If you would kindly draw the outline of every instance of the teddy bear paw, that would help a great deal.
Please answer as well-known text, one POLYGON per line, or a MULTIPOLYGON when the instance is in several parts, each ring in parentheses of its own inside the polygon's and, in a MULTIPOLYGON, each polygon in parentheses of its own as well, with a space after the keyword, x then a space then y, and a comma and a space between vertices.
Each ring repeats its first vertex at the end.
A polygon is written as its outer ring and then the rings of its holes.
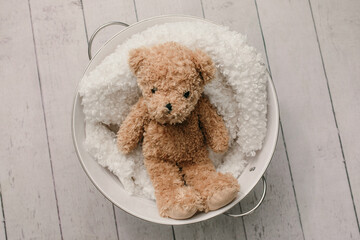
POLYGON ((191 217, 199 210, 203 210, 203 205, 201 199, 200 194, 193 189, 188 187, 183 187, 176 190, 175 198, 167 200, 167 206, 160 208, 160 216, 167 217, 175 219, 186 219, 191 217))
POLYGON ((182 206, 178 204, 169 209, 168 213, 168 217, 174 219, 176 219, 180 220, 189 218, 193 216, 197 211, 198 210, 196 206, 182 206))
POLYGON ((216 210, 228 204, 236 198, 238 192, 238 188, 234 187, 227 187, 223 189, 214 193, 207 201, 207 205, 209 210, 216 210))

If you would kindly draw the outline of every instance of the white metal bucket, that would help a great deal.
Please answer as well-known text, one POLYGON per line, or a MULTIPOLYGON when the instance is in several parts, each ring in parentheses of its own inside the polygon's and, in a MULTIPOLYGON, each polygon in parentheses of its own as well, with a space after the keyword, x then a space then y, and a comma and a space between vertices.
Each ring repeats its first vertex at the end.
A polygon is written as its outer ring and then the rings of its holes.
MULTIPOLYGON (((178 225, 194 223, 206 220, 223 213, 230 216, 236 217, 248 215, 261 205, 266 193, 266 182, 263 176, 272 158, 278 137, 279 123, 279 111, 278 102, 274 85, 269 74, 268 89, 268 111, 267 116, 268 122, 268 127, 267 134, 264 141, 262 150, 257 152, 256 157, 251 160, 239 178, 241 189, 236 199, 228 205, 220 209, 206 213, 200 213, 189 219, 183 220, 177 220, 160 217, 155 202, 151 200, 136 196, 132 196, 124 190, 120 182, 112 173, 101 166, 93 159, 85 149, 83 144, 85 140, 85 119, 80 97, 77 89, 74 101, 72 117, 72 128, 74 145, 79 159, 85 171, 93 183, 103 195, 118 207, 127 212, 135 216, 148 221, 161 224, 178 225), (256 206, 248 212, 236 215, 226 213, 226 211, 233 207, 249 193, 260 179, 262 177, 264 186, 262 196, 256 206)), ((89 45, 89 58, 91 59, 85 71, 84 76, 100 64, 103 59, 114 51, 117 46, 133 35, 157 24, 161 24, 171 22, 198 21, 208 21, 200 18, 180 15, 170 15, 155 17, 141 21, 130 26, 119 22, 112 22, 104 25, 97 29, 90 40, 89 45), (91 44, 93 39, 98 32, 105 27, 114 24, 120 24, 128 26, 113 37, 91 58, 91 44)))

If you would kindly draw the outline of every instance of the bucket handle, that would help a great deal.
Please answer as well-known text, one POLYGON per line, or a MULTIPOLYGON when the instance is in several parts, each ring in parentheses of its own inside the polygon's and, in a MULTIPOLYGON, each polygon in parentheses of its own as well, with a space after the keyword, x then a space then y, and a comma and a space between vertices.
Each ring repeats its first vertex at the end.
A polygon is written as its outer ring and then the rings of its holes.
POLYGON ((92 58, 92 44, 95 37, 101 30, 109 26, 114 25, 121 25, 126 27, 130 26, 128 24, 121 22, 117 21, 113 21, 104 24, 97 28, 93 34, 92 35, 88 43, 88 56, 90 61, 92 58))
POLYGON ((262 176, 263 188, 263 192, 261 197, 258 203, 251 209, 243 213, 237 214, 233 214, 226 212, 224 214, 231 217, 235 217, 234 218, 246 216, 251 214, 262 204, 264 199, 266 195, 267 189, 267 185, 266 180, 264 176, 262 176))

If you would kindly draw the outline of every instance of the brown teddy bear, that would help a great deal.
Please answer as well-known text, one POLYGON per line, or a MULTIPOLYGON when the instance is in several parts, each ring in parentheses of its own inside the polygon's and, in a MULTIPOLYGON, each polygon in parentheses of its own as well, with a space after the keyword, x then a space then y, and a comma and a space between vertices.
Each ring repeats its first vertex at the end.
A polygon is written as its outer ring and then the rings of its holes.
POLYGON ((139 142, 143 140, 142 147, 146 167, 154 187, 157 204, 161 216, 177 219, 183 219, 191 217, 198 211, 204 211, 215 210, 231 202, 237 195, 239 188, 237 180, 230 174, 218 173, 208 155, 207 145, 215 152, 225 152, 228 148, 229 137, 228 132, 223 121, 209 101, 207 97, 203 95, 204 85, 214 77, 215 67, 210 57, 200 50, 193 51, 175 42, 169 42, 148 48, 143 47, 130 51, 129 60, 130 68, 136 76, 142 95, 122 124, 118 132, 118 148, 126 155, 136 148, 139 142))

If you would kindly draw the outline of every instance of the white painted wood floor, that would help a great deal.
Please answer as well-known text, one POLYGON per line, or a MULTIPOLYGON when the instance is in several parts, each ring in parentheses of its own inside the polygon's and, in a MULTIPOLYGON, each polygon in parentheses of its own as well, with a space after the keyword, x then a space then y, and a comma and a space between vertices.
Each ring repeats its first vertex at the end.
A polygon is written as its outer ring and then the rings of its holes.
MULTIPOLYGON (((295 1, 275 0, 119 0, 0 0, 0 200, 1 204, 0 225, 0 239, 191 239, 359 239, 360 191, 360 95, 360 0, 299 0, 295 1), (251 216, 241 219, 220 216, 202 223, 178 227, 164 226, 142 221, 118 209, 101 195, 83 172, 75 153, 71 137, 70 120, 74 90, 87 64, 87 38, 98 26, 108 21, 117 20, 132 23, 153 16, 174 13, 204 17, 247 35, 249 43, 261 51, 266 60, 277 88, 281 111, 281 132, 274 158, 266 174, 269 184, 269 190, 264 204, 251 216)), ((249 209, 259 197, 261 185, 256 190, 234 210, 249 209)), ((100 47, 102 43, 122 27, 115 26, 100 34, 94 48, 100 47)))

